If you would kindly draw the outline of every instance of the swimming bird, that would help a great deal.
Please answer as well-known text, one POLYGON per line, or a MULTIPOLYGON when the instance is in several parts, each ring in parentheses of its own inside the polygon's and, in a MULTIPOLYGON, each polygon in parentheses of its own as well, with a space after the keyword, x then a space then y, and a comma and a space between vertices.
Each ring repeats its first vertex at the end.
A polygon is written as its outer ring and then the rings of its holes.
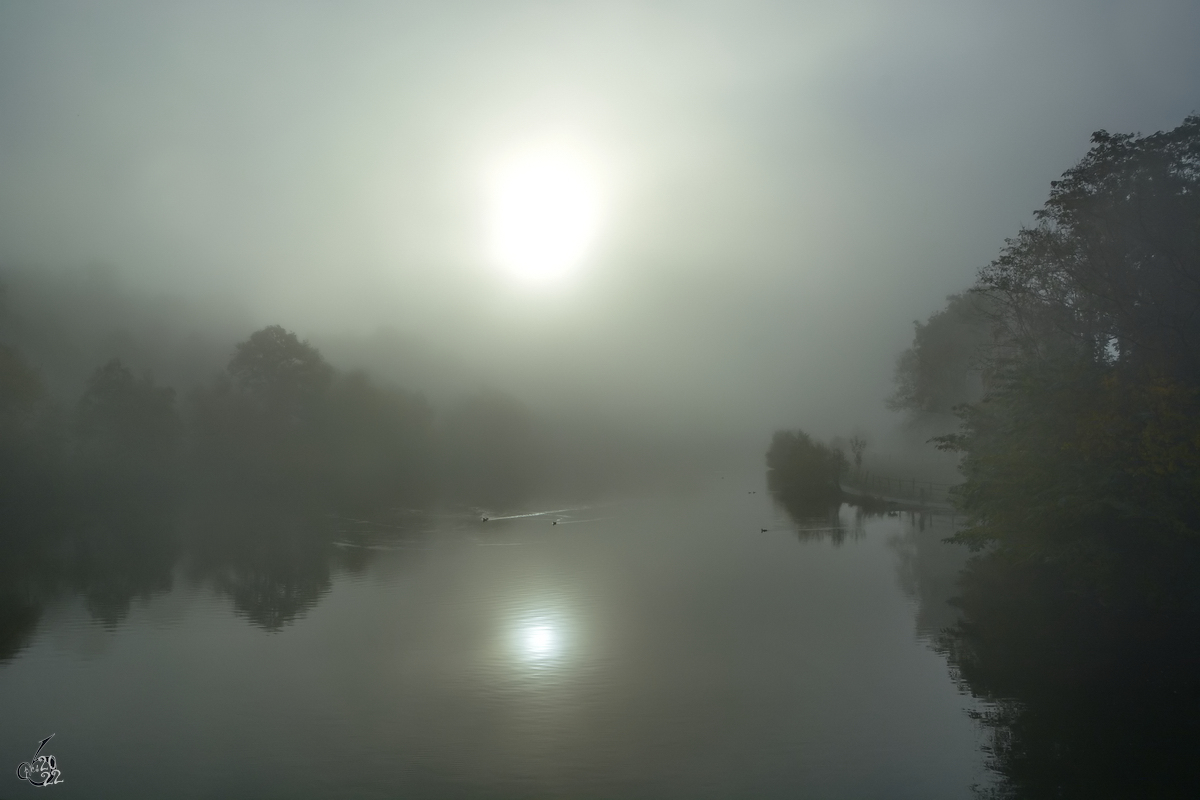
POLYGON ((486 522, 490 519, 486 516, 483 516, 481 519, 482 522, 486 522))
POLYGON ((768 529, 767 529, 763 528, 765 529, 760 529, 760 532, 768 532, 768 529))

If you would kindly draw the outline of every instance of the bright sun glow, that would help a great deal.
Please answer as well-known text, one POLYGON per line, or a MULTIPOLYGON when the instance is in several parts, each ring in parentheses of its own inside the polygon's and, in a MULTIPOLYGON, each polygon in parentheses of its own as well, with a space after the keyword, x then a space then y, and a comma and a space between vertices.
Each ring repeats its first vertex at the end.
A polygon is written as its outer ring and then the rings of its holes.
POLYGON ((556 648, 556 638, 553 629, 547 625, 537 625, 526 629, 524 636, 524 645, 528 654, 535 657, 544 657, 552 654, 556 648))
POLYGON ((582 259, 596 232, 599 199, 596 181, 583 159, 569 153, 546 150, 508 161, 494 176, 490 200, 491 244, 493 255, 501 265, 519 277, 538 280, 555 278, 569 273, 582 259))

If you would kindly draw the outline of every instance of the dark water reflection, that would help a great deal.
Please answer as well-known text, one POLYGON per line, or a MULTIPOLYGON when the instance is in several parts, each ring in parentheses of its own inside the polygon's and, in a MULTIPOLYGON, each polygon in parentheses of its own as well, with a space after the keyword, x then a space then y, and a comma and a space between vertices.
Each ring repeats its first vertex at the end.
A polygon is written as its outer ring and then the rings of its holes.
MULTIPOLYGON (((4 534, 11 540, 3 570, 0 752, 16 765, 51 731, 65 782, 52 791, 82 797, 534 797, 962 797, 973 784, 988 784, 979 725, 968 715, 985 710, 957 689, 942 658, 920 639, 951 610, 933 576, 943 521, 922 531, 917 517, 860 514, 847 506, 810 515, 773 503, 760 478, 687 496, 529 509, 522 515, 478 508, 351 515, 289 502, 105 503, 66 518, 17 520, 4 534)), ((34 790, 13 779, 0 796, 23 796, 34 790)))
POLYGON ((1166 603, 1147 604, 1141 591, 1133 595, 1115 586, 1102 593, 1078 590, 1073 576, 1059 564, 1012 563, 995 556, 977 559, 968 566, 958 589, 962 621, 938 635, 937 644, 966 688, 987 702, 976 714, 987 735, 988 764, 1000 778, 987 795, 1022 798, 1200 798, 1200 620, 1195 589, 1166 603))
POLYGON ((1124 575, 1083 574, 1069 565, 1014 562, 994 554, 974 556, 942 542, 948 532, 945 518, 901 511, 855 509, 853 517, 828 508, 808 506, 784 495, 776 499, 792 518, 802 540, 826 537, 835 544, 863 537, 864 521, 883 512, 907 518, 906 528, 890 537, 901 587, 916 604, 916 634, 945 656, 957 683, 982 703, 969 714, 981 724, 985 739, 982 749, 993 779, 975 787, 975 794, 986 797, 1057 798, 1200 797, 1200 558, 1175 550, 1165 559, 1131 542, 1124 575))

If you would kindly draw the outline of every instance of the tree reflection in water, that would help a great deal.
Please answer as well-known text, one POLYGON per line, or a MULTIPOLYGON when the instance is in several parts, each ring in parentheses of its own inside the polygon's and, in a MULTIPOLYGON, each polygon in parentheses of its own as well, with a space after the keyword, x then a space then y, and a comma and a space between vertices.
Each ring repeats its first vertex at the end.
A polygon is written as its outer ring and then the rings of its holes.
POLYGON ((917 632, 945 657, 957 682, 983 704, 973 714, 986 733, 986 762, 997 778, 994 785, 977 790, 981 796, 1012 798, 1200 797, 1200 770, 1196 767, 1200 738, 1200 617, 1194 582, 1196 564, 1150 564, 1147 555, 1129 555, 1123 579, 1104 582, 1104 591, 1085 591, 1082 586, 1096 584, 1061 565, 1013 561, 992 553, 966 559, 958 549, 940 542, 951 531, 936 524, 924 530, 916 524, 893 541, 901 586, 918 601, 917 632))
POLYGON ((0 566, 0 660, 11 659, 30 642, 45 607, 60 598, 80 596, 93 618, 111 629, 125 617, 135 599, 145 599, 171 589, 178 548, 171 503, 150 496, 111 494, 73 496, 70 503, 59 497, 33 508, 8 504, 0 544, 6 555, 0 566))
POLYGON ((189 534, 190 556, 187 572, 192 582, 210 585, 231 598, 236 611, 255 624, 269 631, 278 631, 314 607, 331 586, 331 562, 341 552, 332 545, 337 535, 336 520, 300 503, 237 502, 216 504, 203 508, 191 523, 196 526, 189 534))
POLYGON ((6 590, 0 593, 0 664, 10 660, 28 645, 34 634, 42 614, 41 605, 25 596, 21 591, 6 590))
POLYGON ((973 714, 986 735, 985 757, 996 782, 977 790, 980 796, 999 798, 1200 798, 1200 607, 1200 559, 1156 556, 1147 548, 1126 553, 1123 570, 1102 580, 1058 564, 1015 562, 995 553, 970 557, 964 548, 942 541, 955 531, 948 518, 905 513, 907 528, 888 542, 896 554, 897 576, 902 589, 917 602, 916 634, 944 656, 959 685, 982 703, 973 714))
POLYGON ((1118 588, 1102 596, 1075 590, 1076 581, 1056 565, 1012 563, 996 555, 974 558, 962 575, 959 600, 964 620, 941 635, 937 644, 961 682, 988 705, 978 716, 990 739, 988 758, 1001 781, 991 794, 1000 797, 1200 797, 1200 669, 1200 626, 1194 605, 1148 603, 1118 588))
POLYGON ((377 512, 374 522, 347 519, 297 497, 280 496, 256 499, 217 497, 184 502, 176 498, 159 498, 144 492, 108 490, 85 499, 78 496, 33 508, 8 507, 0 540, 7 557, 0 564, 0 663, 12 659, 30 643, 47 606, 78 596, 94 620, 111 629, 123 622, 135 602, 169 592, 180 574, 192 585, 209 587, 230 598, 236 612, 255 625, 269 631, 279 631, 312 609, 329 589, 335 574, 365 571, 375 551, 364 543, 382 527, 391 537, 421 535, 420 515, 377 512))
POLYGON ((900 587, 916 604, 916 633, 923 641, 933 641, 946 629, 956 624, 962 616, 955 602, 960 572, 967 562, 969 553, 966 547, 943 541, 957 529, 952 515, 941 513, 903 512, 903 531, 890 537, 888 543, 896 558, 897 577, 900 587))
POLYGON ((811 499, 788 491, 770 479, 770 472, 768 482, 772 497, 776 504, 785 511, 795 527, 797 537, 802 541, 828 541, 836 547, 844 543, 846 539, 857 540, 865 536, 864 522, 867 517, 878 515, 855 506, 849 526, 843 514, 841 502, 821 499, 811 499))

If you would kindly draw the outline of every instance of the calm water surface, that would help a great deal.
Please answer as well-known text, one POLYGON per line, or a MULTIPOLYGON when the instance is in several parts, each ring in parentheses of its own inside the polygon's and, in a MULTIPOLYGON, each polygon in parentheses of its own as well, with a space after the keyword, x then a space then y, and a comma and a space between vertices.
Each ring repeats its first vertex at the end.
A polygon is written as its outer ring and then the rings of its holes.
POLYGON ((0 797, 645 797, 961 798, 986 781, 981 733, 968 714, 977 704, 960 692, 926 638, 953 619, 948 597, 956 556, 937 541, 951 531, 944 519, 921 531, 910 516, 860 518, 846 505, 836 518, 798 522, 774 504, 761 479, 731 479, 692 494, 582 506, 531 508, 527 517, 497 512, 485 523, 473 512, 333 520, 336 530, 314 579, 295 566, 284 581, 254 570, 252 558, 202 572, 180 561, 167 587, 138 601, 118 620, 101 621, 76 594, 49 605, 26 646, 0 667, 0 751, 9 762, 0 797), (49 733, 64 783, 40 790, 18 781, 12 772, 49 733))

